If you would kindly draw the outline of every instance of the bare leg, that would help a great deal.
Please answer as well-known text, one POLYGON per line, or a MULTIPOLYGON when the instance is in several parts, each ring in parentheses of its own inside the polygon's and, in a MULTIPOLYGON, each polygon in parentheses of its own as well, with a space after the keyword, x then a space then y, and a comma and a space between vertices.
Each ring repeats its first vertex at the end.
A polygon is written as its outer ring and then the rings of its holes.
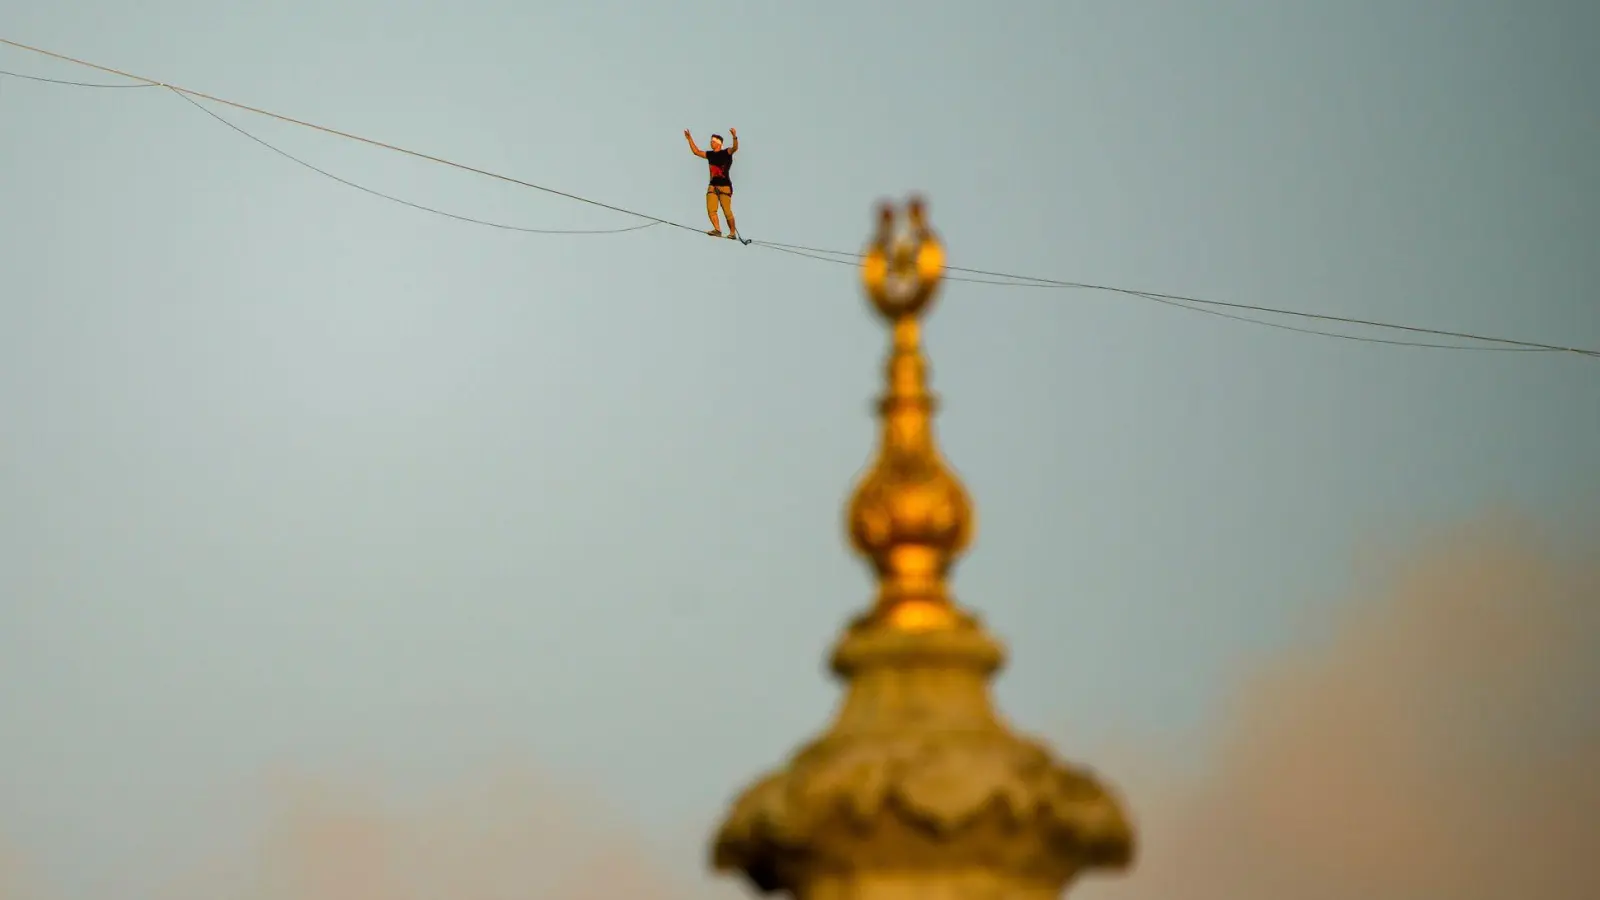
POLYGON ((731 190, 725 189, 719 192, 720 205, 723 213, 728 223, 729 231, 730 235, 737 235, 738 231, 731 205, 731 190))
MULTIPOLYGON (((718 198, 714 189, 707 191, 706 198, 706 209, 708 217, 711 223, 713 233, 717 234, 721 234, 721 228, 718 216, 718 198)), ((730 228, 732 227, 731 218, 730 220, 730 228)))

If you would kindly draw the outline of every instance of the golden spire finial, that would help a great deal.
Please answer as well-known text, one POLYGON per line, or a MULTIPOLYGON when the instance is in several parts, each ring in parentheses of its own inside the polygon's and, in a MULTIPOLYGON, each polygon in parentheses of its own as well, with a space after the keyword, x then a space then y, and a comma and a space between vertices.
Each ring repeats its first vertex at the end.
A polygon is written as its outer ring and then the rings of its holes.
POLYGON ((893 327, 887 389, 881 399, 882 445, 849 504, 849 527, 853 544, 879 574, 878 601, 869 613, 853 618, 833 648, 829 667, 847 686, 829 727, 801 747, 783 767, 764 776, 741 792, 712 843, 712 864, 720 871, 741 873, 760 893, 810 899, 901 900, 910 897, 1054 898, 1085 871, 1127 868, 1135 851, 1133 830, 1118 798, 1091 774, 1058 760, 1047 746, 1013 732, 992 705, 989 683, 1004 661, 1004 649, 975 616, 957 608, 945 587, 947 574, 972 537, 972 511, 966 492, 935 449, 931 421, 934 404, 918 339, 918 318, 929 308, 942 274, 944 252, 914 202, 901 223, 887 208, 877 237, 864 256, 863 276, 870 301, 893 327))
POLYGON ((878 231, 864 258, 862 273, 867 293, 877 311, 891 324, 893 337, 887 368, 887 390, 878 402, 883 428, 878 457, 857 487, 849 507, 849 529, 853 545, 875 568, 880 585, 873 616, 879 623, 907 631, 949 628, 961 619, 946 586, 947 575, 973 536, 973 513, 967 492, 939 454, 931 426, 937 399, 927 390, 927 364, 920 347, 920 318, 930 306, 943 275, 945 251, 927 224, 922 201, 913 198, 902 222, 888 205, 882 206, 878 231))

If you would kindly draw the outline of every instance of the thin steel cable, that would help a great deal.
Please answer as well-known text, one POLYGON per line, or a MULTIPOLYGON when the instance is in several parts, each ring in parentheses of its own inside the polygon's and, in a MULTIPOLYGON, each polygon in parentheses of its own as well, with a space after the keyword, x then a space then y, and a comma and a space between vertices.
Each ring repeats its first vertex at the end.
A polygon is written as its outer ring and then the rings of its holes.
POLYGON ((47 50, 0 37, 1 44, 154 86, 164 87, 177 93, 204 100, 395 152, 605 209, 702 234, 698 228, 605 203, 574 194, 362 136, 298 119, 213 95, 47 50))
POLYGON ((1446 344, 1380 338, 1319 330, 1266 321, 1223 311, 1184 303, 1153 294, 1137 294, 1151 301, 1191 311, 1271 328, 1305 334, 1352 341, 1414 348, 1490 352, 1535 353, 1561 352, 1553 348, 1499 345, 1487 346, 1480 345, 1446 344))
MULTIPOLYGON (((1256 325, 1310 335, 1360 342, 1429 349, 1545 353, 1557 351, 1539 347, 1495 346, 1480 346, 1407 341, 1361 336, 1300 327, 1272 322, 1185 303, 1161 296, 1134 292, 1135 296, 1168 306, 1256 325)), ((855 267, 853 262, 825 257, 782 245, 756 242, 767 249, 824 262, 855 267)), ((1054 287, 1051 285, 1031 285, 972 278, 950 277, 945 281, 1024 287, 1054 287)))
MULTIPOLYGON (((1315 313, 1082 282, 1053 279, 959 266, 946 266, 951 271, 1009 279, 1005 282, 952 276, 949 280, 1022 288, 1073 289, 1109 292, 1159 302, 1175 303, 1200 312, 1202 307, 1216 307, 1383 329, 1504 345, 1500 347, 1480 347, 1380 340, 1293 327, 1239 316, 1225 316, 1246 322, 1324 336, 1428 348, 1485 350, 1496 349, 1514 349, 1569 353, 1600 359, 1600 351, 1583 348, 1488 336, 1456 331, 1390 323, 1351 317, 1315 313)), ((862 257, 860 253, 757 240, 754 244, 831 263, 851 265, 862 257), (830 254, 848 259, 829 258, 812 254, 830 254)))
POLYGON ((67 86, 89 88, 115 89, 138 88, 148 88, 155 87, 155 85, 145 83, 135 84, 115 84, 83 82, 42 77, 0 70, 0 76, 10 77, 34 82, 67 86))
MULTIPOLYGON (((1581 348, 1325 314, 1314 313, 1089 283, 1037 277, 965 267, 949 266, 950 271, 1008 279, 998 284, 1010 287, 1062 288, 1103 291, 1147 300, 1223 308, 1428 335, 1600 358, 1600 351, 1581 348)), ((6 39, 0 38, 2 44, 155 86, 165 87, 179 94, 210 101, 260 115, 532 189, 700 234, 701 229, 416 151, 261 109, 251 106, 6 39)), ((801 255, 809 253, 859 258, 861 254, 766 241, 751 241, 756 245, 801 255)), ((1406 346, 1425 346, 1403 342, 1391 342, 1345 335, 1345 339, 1390 343, 1406 346)), ((1306 333, 1335 337, 1342 336, 1305 329, 1306 333)), ((1291 331, 1303 330, 1281 325, 1273 325, 1291 331)), ((978 283, 997 284, 993 282, 961 278, 978 283)), ((1240 317, 1241 321, 1270 324, 1240 317)), ((823 259, 828 262, 845 263, 839 259, 823 259)))
POLYGON ((525 233, 587 235, 624 233, 654 227, 660 223, 654 221, 628 227, 613 229, 538 229, 511 225, 468 217, 433 208, 377 191, 346 179, 320 168, 285 151, 232 122, 181 92, 173 91, 174 95, 230 129, 273 152, 297 164, 332 180, 368 194, 415 209, 460 221, 505 230, 525 233))

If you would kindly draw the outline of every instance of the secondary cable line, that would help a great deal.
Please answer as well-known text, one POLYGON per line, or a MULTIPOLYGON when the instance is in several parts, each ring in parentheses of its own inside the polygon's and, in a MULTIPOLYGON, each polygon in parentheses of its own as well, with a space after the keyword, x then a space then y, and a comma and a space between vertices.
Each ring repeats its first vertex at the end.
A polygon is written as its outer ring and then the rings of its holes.
POLYGON ((616 212, 699 233, 700 229, 512 177, 321 125, 187 88, 14 41, 0 36, 0 43, 20 49, 117 76, 138 81, 150 86, 163 87, 181 95, 205 100, 270 118, 465 171, 616 212))
MULTIPOLYGON (((1004 286, 1104 291, 1199 311, 1199 306, 1222 308, 1457 339, 1502 345, 1498 348, 1421 344, 1315 331, 1233 315, 1224 316, 1246 322, 1331 337, 1406 346, 1431 346, 1443 349, 1521 349, 1535 351, 1569 353, 1600 359, 1600 350, 1527 341, 1333 315, 1322 314, 1089 283, 1053 279, 965 267, 948 266, 951 271, 1006 280, 994 281, 953 275, 952 280, 1004 286)), ((183 97, 202 99, 384 149, 664 225, 700 234, 699 228, 416 151, 273 112, 6 39, 0 38, 2 44, 155 86, 165 87, 183 97)), ((859 259, 862 254, 757 240, 754 245, 832 263, 854 265, 846 259, 859 259)))
POLYGON ((68 86, 90 88, 116 89, 137 88, 148 88, 157 86, 148 83, 128 84, 115 84, 83 82, 57 79, 22 74, 8 71, 0 70, 0 75, 35 82, 68 86))
MULTIPOLYGON (((1304 334, 1359 342, 1418 348, 1453 350, 1513 352, 1554 352, 1542 347, 1464 345, 1396 340, 1333 332, 1278 323, 1194 305, 1154 294, 1119 289, 1120 292, 1165 305, 1246 323, 1304 334)), ((855 266, 855 261, 827 257, 796 249, 791 246, 767 243, 767 249, 828 263, 855 266)), ((1019 287, 1056 287, 1055 285, 959 277, 949 277, 948 281, 1019 287)), ((839 253, 843 251, 821 251, 839 253)))
POLYGON ((613 229, 542 229, 522 227, 468 217, 426 206, 374 190, 331 173, 295 156, 260 138, 209 109, 184 93, 173 91, 174 95, 232 130, 271 151, 299 165, 344 185, 377 197, 415 209, 460 221, 510 231, 539 234, 614 234, 634 231, 654 227, 660 223, 652 221, 637 225, 613 229))
MULTIPOLYGON (((1378 328, 1439 337, 1447 337, 1504 345, 1499 347, 1481 347, 1392 341, 1297 328, 1235 315, 1225 317, 1257 324, 1331 337, 1443 349, 1492 350, 1514 350, 1569 353, 1600 358, 1600 351, 1584 348, 1510 339, 1449 330, 1397 324, 1365 319, 1300 311, 1090 283, 1044 278, 958 266, 946 266, 951 271, 1008 279, 1003 281, 955 277, 948 280, 1022 288, 1071 289, 1111 292, 1158 302, 1179 305, 1196 311, 1217 312, 1199 307, 1217 307, 1343 324, 1378 328)), ((858 253, 756 240, 755 244, 826 262, 852 265, 863 256, 858 253), (831 254, 849 259, 829 258, 812 254, 831 254)))

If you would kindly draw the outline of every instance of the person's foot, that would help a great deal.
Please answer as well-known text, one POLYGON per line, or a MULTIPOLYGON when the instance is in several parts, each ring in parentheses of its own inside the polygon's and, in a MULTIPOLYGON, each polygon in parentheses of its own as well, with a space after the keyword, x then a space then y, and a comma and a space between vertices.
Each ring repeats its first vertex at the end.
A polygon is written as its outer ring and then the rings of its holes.
POLYGON ((706 232, 709 236, 717 237, 722 237, 723 235, 720 229, 713 229, 706 232))
POLYGON ((731 232, 726 236, 730 239, 740 240, 736 232, 731 232))

